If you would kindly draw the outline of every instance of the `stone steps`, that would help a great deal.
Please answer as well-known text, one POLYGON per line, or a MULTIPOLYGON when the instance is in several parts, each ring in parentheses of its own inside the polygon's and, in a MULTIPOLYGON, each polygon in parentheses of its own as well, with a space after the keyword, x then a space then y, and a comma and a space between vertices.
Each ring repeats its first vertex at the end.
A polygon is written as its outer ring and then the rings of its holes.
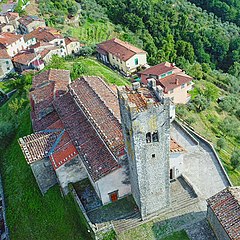
MULTIPOLYGON (((149 219, 142 221, 140 215, 139 211, 138 214, 137 212, 133 217, 129 216, 128 219, 124 219, 118 220, 113 222, 115 229, 117 233, 121 233, 137 227, 151 220, 152 219, 149 219)), ((198 199, 196 198, 192 198, 194 199, 185 199, 184 201, 180 202, 176 202, 172 204, 170 209, 166 209, 158 213, 158 215, 153 219, 157 219, 156 218, 160 221, 165 219, 166 217, 166 215, 168 215, 172 213, 181 209, 186 208, 198 202, 198 199)))

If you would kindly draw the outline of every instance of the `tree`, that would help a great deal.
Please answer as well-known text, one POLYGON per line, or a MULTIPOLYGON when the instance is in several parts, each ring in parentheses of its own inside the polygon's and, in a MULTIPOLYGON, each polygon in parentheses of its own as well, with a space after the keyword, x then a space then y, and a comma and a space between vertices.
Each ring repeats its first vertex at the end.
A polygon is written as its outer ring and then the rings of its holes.
POLYGON ((230 161, 232 166, 234 170, 237 169, 240 165, 240 150, 235 150, 232 154, 230 161))
POLYGON ((239 122, 235 117, 229 116, 225 118, 220 124, 221 125, 219 125, 224 134, 224 135, 228 135, 234 137, 238 132, 239 126, 239 122))
POLYGON ((198 113, 199 112, 200 112, 204 110, 209 106, 209 102, 205 96, 200 94, 198 94, 192 101, 198 113))
POLYGON ((53 55, 48 65, 47 66, 48 69, 66 69, 66 64, 65 60, 61 57, 60 57, 57 55, 53 55))
POLYGON ((240 101, 238 96, 233 94, 227 96, 222 100, 223 101, 219 103, 219 107, 223 110, 228 112, 232 114, 233 114, 238 110, 239 110, 240 101))
POLYGON ((217 146, 219 149, 220 150, 224 148, 225 148, 226 144, 225 139, 221 138, 217 140, 217 146))
POLYGON ((73 80, 79 77, 86 72, 85 71, 85 70, 82 64, 78 62, 77 62, 73 64, 73 68, 71 72, 71 79, 73 79, 73 80))
POLYGON ((240 63, 236 62, 234 62, 234 64, 230 67, 228 72, 238 78, 240 78, 240 63))
POLYGON ((79 52, 79 55, 82 56, 91 56, 92 55, 94 51, 92 47, 86 46, 85 46, 81 48, 79 52))
POLYGON ((182 56, 192 64, 194 60, 194 50, 192 45, 191 44, 191 43, 183 41, 184 40, 181 40, 177 42, 176 45, 177 54, 178 56, 182 56))
POLYGON ((217 87, 213 84, 209 82, 206 82, 205 84, 205 88, 204 93, 205 97, 209 100, 207 101, 216 101, 219 96, 219 91, 217 87))

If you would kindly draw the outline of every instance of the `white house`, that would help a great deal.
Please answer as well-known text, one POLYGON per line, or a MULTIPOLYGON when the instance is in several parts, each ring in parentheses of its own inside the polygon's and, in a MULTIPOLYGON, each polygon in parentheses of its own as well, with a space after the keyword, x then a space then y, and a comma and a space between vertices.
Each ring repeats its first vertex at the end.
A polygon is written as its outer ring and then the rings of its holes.
POLYGON ((129 75, 137 71, 147 64, 147 60, 146 57, 147 53, 143 50, 136 47, 130 44, 131 43, 124 42, 116 38, 113 38, 113 39, 103 42, 97 45, 98 58, 100 60, 106 64, 110 64, 127 75, 129 75))

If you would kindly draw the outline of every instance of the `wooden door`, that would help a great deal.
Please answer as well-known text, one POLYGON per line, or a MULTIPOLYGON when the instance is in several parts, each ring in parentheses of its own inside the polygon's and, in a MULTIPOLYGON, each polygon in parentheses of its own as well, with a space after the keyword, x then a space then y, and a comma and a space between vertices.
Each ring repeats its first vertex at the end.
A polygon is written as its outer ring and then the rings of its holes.
POLYGON ((114 202, 118 200, 118 191, 114 191, 116 192, 113 192, 109 194, 110 196, 111 201, 114 202))

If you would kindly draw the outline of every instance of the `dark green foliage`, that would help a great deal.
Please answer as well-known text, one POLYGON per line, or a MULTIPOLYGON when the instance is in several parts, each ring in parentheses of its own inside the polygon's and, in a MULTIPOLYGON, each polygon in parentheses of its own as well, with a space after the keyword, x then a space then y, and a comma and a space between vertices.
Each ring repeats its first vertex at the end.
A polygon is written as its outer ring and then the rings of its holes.
POLYGON ((225 97, 224 97, 223 101, 219 103, 219 107, 220 106, 222 110, 226 111, 232 114, 234 114, 240 110, 240 101, 239 97, 235 94, 236 95, 233 94, 229 95, 225 97))
POLYGON ((86 73, 86 71, 81 63, 77 62, 75 63, 74 63, 72 68, 71 75, 71 79, 74 80, 78 78, 85 73, 86 73))
POLYGON ((230 160, 231 162, 232 167, 235 169, 237 169, 240 165, 240 150, 238 149, 239 150, 235 150, 232 155, 230 160))
POLYGON ((81 48, 78 54, 81 56, 90 56, 94 53, 95 49, 95 47, 87 46, 85 46, 81 48))
POLYGON ((220 150, 226 147, 226 142, 224 138, 221 138, 217 140, 217 146, 219 150, 220 148, 220 150))
POLYGON ((12 138, 13 138, 14 134, 16 127, 15 129, 15 124, 9 121, 7 122, 0 121, 0 149, 2 149, 9 143, 12 138))
POLYGON ((48 15, 48 17, 46 20, 47 25, 51 26, 58 23, 59 24, 63 24, 67 16, 71 16, 76 14, 78 10, 78 7, 75 1, 73 0, 40 0, 39 3, 40 12, 43 14, 48 15))
MULTIPOLYGON (((176 1, 172 0, 164 1, 125 0, 121 1, 115 0, 96 0, 96 2, 107 9, 108 17, 116 24, 121 24, 128 27, 131 30, 142 40, 144 49, 148 51, 151 64, 155 64, 161 61, 177 61, 180 56, 192 63, 196 60, 201 63, 207 64, 212 68, 218 67, 227 70, 234 62, 238 62, 240 58, 239 49, 239 28, 233 24, 224 24, 212 14, 209 14, 196 7, 185 0, 176 1)), ((201 79, 200 71, 197 69, 196 78, 201 79)))
POLYGON ((202 8, 207 10, 208 11, 212 12, 222 19, 224 21, 234 22, 235 23, 240 26, 240 4, 239 0, 190 0, 190 2, 194 3, 202 8))
POLYGON ((58 56, 59 55, 53 55, 48 65, 47 64, 47 69, 66 69, 66 63, 64 59, 63 58, 58 56))
POLYGON ((239 122, 235 117, 229 116, 225 118, 220 124, 221 125, 219 125, 224 134, 225 135, 229 135, 227 136, 233 137, 237 136, 238 132, 240 127, 239 122))

